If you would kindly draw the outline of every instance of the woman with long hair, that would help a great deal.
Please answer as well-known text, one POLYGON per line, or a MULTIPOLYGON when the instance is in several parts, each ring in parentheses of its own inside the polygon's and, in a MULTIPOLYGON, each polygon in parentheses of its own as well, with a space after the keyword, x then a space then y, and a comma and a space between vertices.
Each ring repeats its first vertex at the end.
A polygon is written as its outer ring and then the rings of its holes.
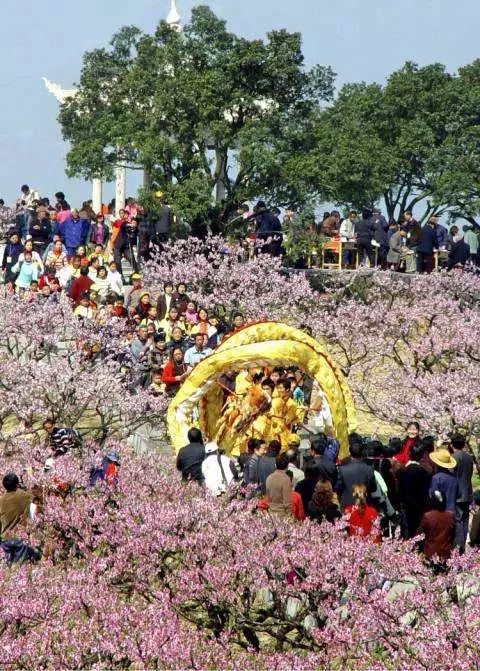
POLYGON ((331 523, 341 518, 341 514, 339 510, 337 497, 333 490, 331 482, 327 480, 317 482, 311 499, 308 504, 307 511, 308 517, 319 522, 326 520, 331 523))

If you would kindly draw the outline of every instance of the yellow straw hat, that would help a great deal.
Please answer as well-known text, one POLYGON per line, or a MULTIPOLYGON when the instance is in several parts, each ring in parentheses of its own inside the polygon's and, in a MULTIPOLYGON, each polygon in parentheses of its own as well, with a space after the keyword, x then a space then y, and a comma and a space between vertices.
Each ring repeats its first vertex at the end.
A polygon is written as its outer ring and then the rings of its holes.
POLYGON ((455 459, 452 456, 447 449, 438 449, 433 452, 429 455, 432 462, 439 466, 443 468, 450 469, 455 468, 457 464, 455 459))

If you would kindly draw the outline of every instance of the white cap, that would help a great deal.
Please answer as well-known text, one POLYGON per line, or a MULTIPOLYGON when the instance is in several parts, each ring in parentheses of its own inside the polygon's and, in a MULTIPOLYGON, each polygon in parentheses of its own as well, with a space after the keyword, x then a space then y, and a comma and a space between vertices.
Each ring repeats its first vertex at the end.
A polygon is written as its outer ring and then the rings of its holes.
POLYGON ((215 452, 219 450, 218 444, 215 442, 210 442, 205 444, 205 452, 206 454, 210 454, 215 452))

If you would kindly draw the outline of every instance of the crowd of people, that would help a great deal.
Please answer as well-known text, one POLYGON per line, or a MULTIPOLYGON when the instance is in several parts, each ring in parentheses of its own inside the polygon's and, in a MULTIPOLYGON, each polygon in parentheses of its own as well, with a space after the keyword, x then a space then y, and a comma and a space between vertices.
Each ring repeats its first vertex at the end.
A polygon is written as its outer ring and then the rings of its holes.
MULTIPOLYGON (((339 445, 334 436, 331 414, 320 386, 295 366, 228 371, 219 382, 225 398, 216 433, 205 445, 199 428, 190 429, 189 444, 178 454, 177 465, 184 479, 199 482, 217 497, 231 490, 232 483, 243 481, 249 496, 258 496, 258 510, 281 516, 332 522, 344 519, 348 534, 379 542, 398 533, 406 540, 424 534, 423 550, 427 558, 445 562, 454 547, 463 552, 467 542, 473 497, 472 486, 473 462, 462 436, 453 436, 448 444, 437 446, 432 436, 421 437, 418 424, 409 424, 405 440, 392 439, 388 446, 351 434, 349 459, 339 460, 339 445), (229 443, 228 457, 218 446, 229 443), (309 433, 302 437, 302 427, 309 433)), ((7 223, 1 267, 6 291, 21 300, 55 302, 62 293, 69 297, 75 316, 104 325, 111 319, 124 321, 124 346, 117 355, 122 363, 127 389, 132 393, 145 388, 153 395, 173 396, 194 367, 213 352, 225 337, 243 328, 249 321, 240 313, 231 314, 229 320, 196 304, 190 297, 188 284, 166 282, 158 296, 143 288, 140 269, 168 238, 172 214, 168 205, 153 225, 135 200, 130 197, 116 218, 112 206, 96 214, 88 201, 78 210, 71 208, 62 192, 55 194, 55 205, 25 185, 14 209, 7 211, 0 201, 0 220, 7 223), (127 284, 122 265, 126 259, 134 270, 127 284)), ((458 229, 445 230, 433 217, 423 229, 407 211, 401 225, 386 221, 378 211, 364 211, 360 219, 353 210, 343 222, 336 211, 325 217, 318 230, 319 236, 355 239, 363 257, 372 263, 372 239, 377 241, 379 262, 412 272, 416 258, 419 272, 432 270, 433 250, 450 246, 450 256, 459 248, 458 229)), ((16 474, 8 474, 3 481, 6 492, 0 499, 0 517, 4 552, 29 559, 28 548, 14 544, 13 528, 21 521, 33 499, 22 494, 16 474)), ((278 212, 269 212, 264 203, 259 203, 252 218, 257 234, 272 255, 282 253, 282 228, 278 212)), ((78 436, 47 421, 44 426, 55 459, 74 447, 78 436)), ((99 479, 113 485, 118 475, 119 455, 106 455, 104 464, 92 476, 92 487, 99 479)), ((460 243, 464 246, 464 262, 478 263, 478 237, 470 229, 460 243)), ((470 543, 480 544, 480 513, 475 512, 470 530, 470 543)))
MULTIPOLYGON (((449 269, 461 267, 480 267, 479 241, 480 228, 471 224, 466 224, 462 227, 454 225, 447 229, 436 216, 431 216, 423 227, 415 218, 411 211, 405 211, 399 220, 392 219, 388 221, 379 209, 364 208, 360 214, 352 209, 343 220, 338 211, 326 212, 321 223, 317 227, 318 234, 325 238, 356 243, 360 264, 364 266, 377 266, 387 269, 410 273, 417 272, 421 273, 434 271, 435 254, 439 252, 439 267, 449 269)), ((345 248, 343 261, 345 267, 353 265, 353 251, 345 248)))
POLYGON ((305 439, 293 434, 288 445, 283 445, 277 440, 268 442, 253 437, 245 441, 244 449, 237 459, 228 458, 215 442, 204 442, 199 428, 192 428, 189 433, 189 444, 178 452, 177 467, 185 481, 194 481, 218 497, 227 493, 234 496, 240 491, 250 497, 258 497, 258 508, 271 514, 301 521, 306 519, 339 524, 348 535, 379 544, 383 538, 399 536, 404 539, 416 539, 418 547, 435 570, 442 570, 455 547, 463 553, 468 542, 473 546, 480 546, 480 491, 473 491, 472 482, 474 463, 463 435, 454 435, 447 441, 438 442, 431 436, 422 436, 417 422, 408 424, 405 438, 391 438, 387 446, 354 433, 349 436, 349 458, 339 459, 339 442, 321 431, 305 439))

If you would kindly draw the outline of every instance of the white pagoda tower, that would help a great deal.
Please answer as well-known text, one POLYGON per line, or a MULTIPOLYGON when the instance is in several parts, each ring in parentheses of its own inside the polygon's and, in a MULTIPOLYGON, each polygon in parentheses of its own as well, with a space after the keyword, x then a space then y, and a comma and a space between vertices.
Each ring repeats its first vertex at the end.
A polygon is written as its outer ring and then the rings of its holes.
MULTIPOLYGON (((115 189, 117 217, 119 211, 123 206, 126 195, 126 167, 119 164, 116 168, 116 191, 115 189)), ((64 89, 59 85, 52 82, 45 77, 41 77, 48 92, 55 96, 59 103, 63 104, 67 99, 75 96, 77 92, 76 88, 64 89)), ((92 207, 95 212, 101 212, 103 193, 103 182, 101 178, 95 178, 92 182, 92 207)), ((170 0, 170 9, 166 21, 171 28, 177 32, 181 31, 181 16, 178 9, 177 0, 170 0)))

